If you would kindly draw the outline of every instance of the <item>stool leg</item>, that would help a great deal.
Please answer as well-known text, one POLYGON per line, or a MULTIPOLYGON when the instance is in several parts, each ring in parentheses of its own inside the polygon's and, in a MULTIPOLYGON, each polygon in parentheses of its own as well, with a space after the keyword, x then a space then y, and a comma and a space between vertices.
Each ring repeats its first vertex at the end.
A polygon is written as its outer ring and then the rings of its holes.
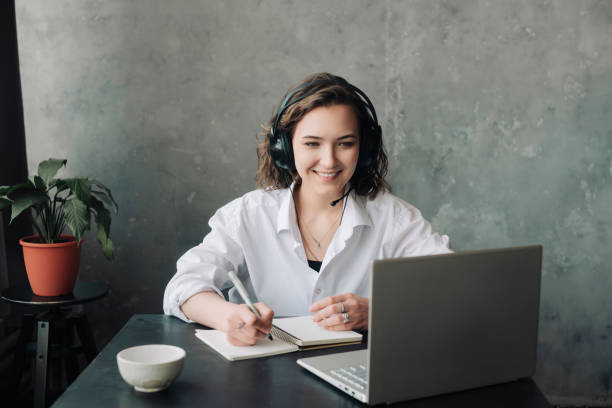
POLYGON ((26 355, 25 350, 28 343, 32 340, 34 320, 34 316, 30 314, 24 314, 22 318, 21 327, 13 359, 13 368, 12 389, 16 391, 19 389, 20 384, 23 372, 24 364, 26 355))
POLYGON ((37 408, 44 408, 46 403, 45 399, 46 395, 47 367, 49 332, 49 321, 39 321, 37 329, 36 365, 36 369, 34 387, 34 406, 37 408))
POLYGON ((55 400, 61 393, 64 388, 63 385, 63 364, 65 352, 64 347, 64 341, 65 321, 61 320, 54 320, 51 324, 49 336, 49 341, 47 367, 47 384, 46 401, 55 400))
POLYGON ((90 325, 87 318, 84 314, 76 318, 76 326, 78 335, 88 364, 95 358, 98 352, 90 325))
POLYGON ((66 377, 68 386, 75 380, 79 373, 77 357, 71 350, 74 340, 74 327, 73 322, 71 319, 67 324, 65 331, 64 344, 65 350, 68 350, 65 360, 66 377))

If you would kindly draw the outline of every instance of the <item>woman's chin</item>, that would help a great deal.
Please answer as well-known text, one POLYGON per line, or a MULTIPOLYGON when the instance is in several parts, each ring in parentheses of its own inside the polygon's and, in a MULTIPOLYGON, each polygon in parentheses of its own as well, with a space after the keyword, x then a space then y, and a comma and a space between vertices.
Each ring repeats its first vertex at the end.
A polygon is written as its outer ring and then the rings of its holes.
POLYGON ((316 196, 322 200, 332 201, 337 199, 341 197, 344 193, 344 185, 339 186, 337 185, 328 185, 306 186, 302 183, 302 190, 310 195, 316 196))

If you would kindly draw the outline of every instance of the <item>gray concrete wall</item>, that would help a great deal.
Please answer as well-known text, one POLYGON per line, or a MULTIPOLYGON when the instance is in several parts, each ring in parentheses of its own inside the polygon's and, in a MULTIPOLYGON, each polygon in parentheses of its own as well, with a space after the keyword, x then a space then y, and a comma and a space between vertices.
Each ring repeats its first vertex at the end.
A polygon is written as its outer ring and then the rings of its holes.
POLYGON ((160 313, 163 287, 174 272, 175 259, 208 232, 207 221, 216 208, 254 187, 256 134, 288 87, 311 72, 329 71, 346 77, 369 94, 379 111, 391 160, 390 179, 397 195, 419 206, 436 228, 450 235, 455 250, 534 243, 545 246, 537 381, 555 402, 610 403, 612 380, 612 283, 611 279, 612 160, 612 1, 338 1, 283 1, 43 0, 17 1, 17 12, 29 166, 32 172, 39 161, 51 156, 68 158, 67 174, 96 176, 111 187, 121 207, 111 233, 117 245, 117 261, 106 263, 91 233, 84 249, 80 278, 104 281, 111 287, 111 296, 88 307, 102 344, 134 313, 160 313))

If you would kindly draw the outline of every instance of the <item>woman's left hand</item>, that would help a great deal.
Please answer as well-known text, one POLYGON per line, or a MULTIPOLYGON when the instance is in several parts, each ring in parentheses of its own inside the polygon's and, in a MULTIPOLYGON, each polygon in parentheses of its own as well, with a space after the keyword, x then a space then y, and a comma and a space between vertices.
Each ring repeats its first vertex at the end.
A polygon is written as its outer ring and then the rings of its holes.
POLYGON ((310 306, 310 311, 315 313, 312 318, 320 326, 328 330, 342 331, 349 330, 368 330, 369 299, 350 293, 327 297, 316 302, 310 306))

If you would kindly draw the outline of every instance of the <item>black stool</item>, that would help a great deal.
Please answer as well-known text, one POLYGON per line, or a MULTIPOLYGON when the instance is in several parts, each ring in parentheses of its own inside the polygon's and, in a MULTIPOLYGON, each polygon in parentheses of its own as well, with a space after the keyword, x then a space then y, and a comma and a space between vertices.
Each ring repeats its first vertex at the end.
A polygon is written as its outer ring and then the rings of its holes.
POLYGON ((21 331, 17 343, 13 363, 14 385, 17 391, 21 379, 26 358, 28 344, 35 342, 34 407, 46 407, 49 382, 56 382, 58 392, 65 389, 79 374, 77 357, 79 353, 83 353, 88 364, 94 359, 98 352, 89 322, 83 311, 82 304, 104 297, 108 292, 107 286, 101 283, 77 281, 73 292, 68 295, 53 297, 40 296, 33 294, 29 286, 23 287, 10 287, 2 291, 2 299, 8 302, 27 306, 29 311, 23 314, 21 331), (62 364, 65 370, 66 385, 62 386, 62 364), (78 344, 74 345, 75 331, 78 338, 78 344), (36 338, 32 337, 36 326, 36 338), (54 375, 48 376, 52 371, 54 375), (52 364, 52 360, 57 364, 52 364))

